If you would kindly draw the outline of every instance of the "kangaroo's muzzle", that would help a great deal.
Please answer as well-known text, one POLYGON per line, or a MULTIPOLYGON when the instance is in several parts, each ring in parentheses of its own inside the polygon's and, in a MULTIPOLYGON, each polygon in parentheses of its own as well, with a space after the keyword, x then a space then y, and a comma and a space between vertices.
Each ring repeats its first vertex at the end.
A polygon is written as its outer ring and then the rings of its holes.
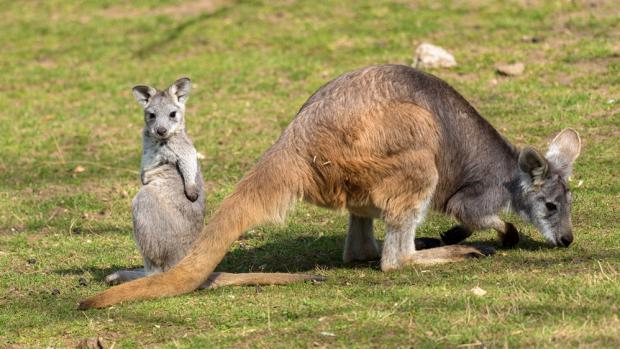
POLYGON ((167 131, 168 130, 164 127, 157 127, 156 132, 159 136, 163 136, 162 137, 166 135, 167 131))
POLYGON ((571 232, 570 232, 563 234, 559 239, 559 244, 557 244, 564 247, 568 247, 573 241, 573 236, 571 232))

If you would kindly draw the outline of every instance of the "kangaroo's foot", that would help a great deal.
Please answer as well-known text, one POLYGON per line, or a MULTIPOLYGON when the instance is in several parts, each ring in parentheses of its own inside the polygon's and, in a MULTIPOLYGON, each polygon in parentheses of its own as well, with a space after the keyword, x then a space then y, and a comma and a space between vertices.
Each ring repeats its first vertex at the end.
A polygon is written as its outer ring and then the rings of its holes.
MULTIPOLYGON (((435 248, 431 248, 426 250, 418 251, 408 256, 401 258, 399 261, 400 266, 425 265, 430 265, 461 261, 472 258, 480 258, 492 255, 495 253, 495 248, 487 246, 450 245, 435 248)), ((389 271, 390 269, 381 268, 385 271, 389 271)))
POLYGON ((450 229, 445 232, 441 234, 441 239, 445 245, 452 245, 457 244, 463 241, 467 238, 472 235, 472 231, 461 225, 456 225, 450 229))

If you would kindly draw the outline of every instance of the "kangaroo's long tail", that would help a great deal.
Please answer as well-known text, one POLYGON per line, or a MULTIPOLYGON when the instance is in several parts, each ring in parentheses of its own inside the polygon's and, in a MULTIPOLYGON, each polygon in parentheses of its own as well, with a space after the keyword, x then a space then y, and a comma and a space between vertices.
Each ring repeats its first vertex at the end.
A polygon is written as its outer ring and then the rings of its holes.
POLYGON ((190 292, 196 289, 208 280, 213 271, 223 258, 231 245, 242 233, 253 226, 271 220, 283 219, 292 204, 301 197, 303 190, 303 174, 300 169, 303 165, 294 156, 272 148, 237 185, 233 193, 225 198, 204 229, 200 236, 193 245, 187 256, 169 271, 132 281, 112 288, 80 302, 78 309, 100 308, 110 306, 121 302, 178 295, 190 292))
POLYGON ((201 288, 210 289, 233 285, 237 286, 244 285, 282 285, 304 281, 324 281, 325 277, 317 275, 282 273, 236 273, 214 272, 209 277, 207 282, 201 286, 201 288))

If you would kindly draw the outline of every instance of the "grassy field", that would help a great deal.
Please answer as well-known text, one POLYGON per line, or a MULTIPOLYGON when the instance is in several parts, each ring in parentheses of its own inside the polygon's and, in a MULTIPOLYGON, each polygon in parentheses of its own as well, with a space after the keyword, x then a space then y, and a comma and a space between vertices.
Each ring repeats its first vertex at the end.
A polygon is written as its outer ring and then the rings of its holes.
MULTIPOLYGON (((194 3, 150 0, 134 4, 124 1, 2 1, 0 46, 0 347, 71 347, 88 338, 101 337, 106 347, 484 347, 619 347, 620 338, 620 5, 611 1, 425 1, 421 2, 335 1, 199 1, 194 3), (431 71, 454 85, 491 123, 517 145, 533 144, 543 150, 554 133, 569 125, 580 132, 585 143, 573 177, 575 243, 568 249, 549 249, 536 229, 512 217, 523 237, 517 249, 500 249, 494 258, 381 274, 376 264, 347 267, 341 260, 347 216, 299 204, 283 226, 257 226, 236 243, 218 270, 229 271, 309 271, 328 276, 328 282, 277 287, 236 287, 85 312, 74 310, 79 299, 107 288, 102 279, 115 269, 141 266, 141 259, 132 239, 130 201, 139 188, 142 114, 129 89, 136 83, 149 83, 163 88, 180 76, 191 76, 195 86, 188 104, 188 129, 198 150, 203 153, 202 170, 208 182, 208 209, 211 213, 236 182, 287 125, 306 98, 323 83, 344 72, 370 64, 391 63, 411 64, 414 46, 427 40, 451 50, 459 64, 455 69, 431 71), (525 73, 517 77, 500 77, 494 70, 496 63, 525 62, 525 73), (471 290, 477 286, 488 292, 478 297, 471 290)), ((420 231, 420 235, 435 237, 454 223, 448 218, 432 214, 420 231)), ((480 232, 469 240, 498 246, 493 232, 480 232)), ((383 238, 384 226, 377 222, 378 237, 383 238)))

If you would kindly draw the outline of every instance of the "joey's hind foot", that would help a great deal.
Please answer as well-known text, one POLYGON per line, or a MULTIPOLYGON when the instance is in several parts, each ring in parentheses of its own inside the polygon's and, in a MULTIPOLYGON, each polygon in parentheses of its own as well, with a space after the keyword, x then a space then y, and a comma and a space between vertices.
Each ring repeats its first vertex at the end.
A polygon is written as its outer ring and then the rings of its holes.
POLYGON ((121 283, 120 276, 118 272, 116 272, 106 276, 104 280, 106 284, 111 286, 113 285, 117 285, 121 283))
POLYGON ((460 225, 457 225, 448 230, 440 235, 442 240, 445 245, 452 245, 457 244, 463 241, 470 236, 471 236, 472 232, 468 229, 460 225))

